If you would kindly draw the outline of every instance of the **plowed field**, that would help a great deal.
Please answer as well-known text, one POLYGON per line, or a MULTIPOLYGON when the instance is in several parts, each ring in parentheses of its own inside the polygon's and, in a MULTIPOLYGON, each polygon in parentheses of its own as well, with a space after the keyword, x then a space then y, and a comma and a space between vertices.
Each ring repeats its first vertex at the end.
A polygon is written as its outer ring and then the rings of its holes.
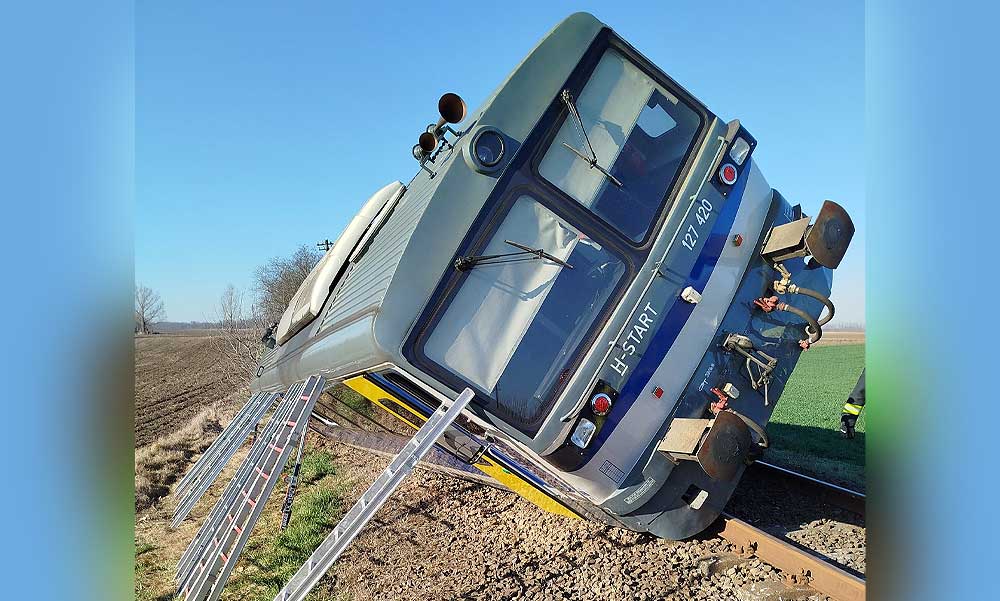
POLYGON ((189 335, 162 335, 135 337, 135 402, 136 412, 135 427, 136 447, 141 447, 178 428, 189 420, 208 404, 237 395, 243 395, 245 391, 239 390, 245 384, 234 383, 220 355, 213 347, 211 337, 205 334, 189 335))

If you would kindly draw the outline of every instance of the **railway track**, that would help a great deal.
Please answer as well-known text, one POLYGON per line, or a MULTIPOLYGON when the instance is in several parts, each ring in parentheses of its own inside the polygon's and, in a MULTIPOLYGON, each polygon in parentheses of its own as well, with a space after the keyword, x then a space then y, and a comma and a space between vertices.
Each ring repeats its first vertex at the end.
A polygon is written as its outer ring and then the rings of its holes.
MULTIPOLYGON (((729 513, 724 513, 708 532, 729 541, 743 556, 752 556, 784 573, 790 584, 806 586, 837 601, 862 601, 865 597, 865 581, 862 575, 842 567, 819 554, 790 540, 772 535, 729 513)), ((864 495, 860 493, 767 463, 759 463, 751 468, 751 475, 779 479, 790 488, 809 491, 823 496, 824 501, 864 517, 864 495)), ((318 420, 313 420, 309 426, 322 435, 352 447, 386 457, 393 457, 401 450, 407 439, 396 434, 338 427, 337 424, 346 422, 343 415, 332 416, 320 415, 318 420)), ((434 449, 420 465, 424 468, 452 477, 504 490, 502 485, 446 453, 434 449)))
POLYGON ((807 494, 821 493, 825 502, 855 514, 862 518, 865 516, 865 494, 851 489, 787 469, 783 467, 762 461, 757 461, 748 468, 748 474, 754 477, 763 477, 781 480, 786 487, 792 490, 807 494))
POLYGON ((767 533, 736 517, 724 512, 714 527, 717 534, 733 544, 742 553, 755 556, 764 562, 780 570, 795 584, 804 584, 838 601, 864 601, 866 593, 865 580, 851 573, 805 548, 767 533))

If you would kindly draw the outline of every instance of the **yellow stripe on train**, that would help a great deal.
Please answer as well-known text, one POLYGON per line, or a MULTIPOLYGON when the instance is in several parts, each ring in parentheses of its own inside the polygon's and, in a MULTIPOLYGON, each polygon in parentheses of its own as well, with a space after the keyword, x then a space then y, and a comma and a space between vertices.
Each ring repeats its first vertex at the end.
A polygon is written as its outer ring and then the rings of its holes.
MULTIPOLYGON (((485 456, 473 466, 483 472, 525 499, 547 512, 572 518, 580 518, 577 514, 558 501, 513 472, 508 470, 491 458, 485 456)), ((425 422, 426 418, 390 393, 362 376, 345 380, 346 385, 415 430, 419 429, 419 424, 425 422)))
POLYGON ((418 423, 422 424, 427 419, 372 382, 361 376, 345 380, 346 385, 391 414, 415 430, 419 429, 418 423), (402 409, 405 417, 389 406, 390 404, 402 409))

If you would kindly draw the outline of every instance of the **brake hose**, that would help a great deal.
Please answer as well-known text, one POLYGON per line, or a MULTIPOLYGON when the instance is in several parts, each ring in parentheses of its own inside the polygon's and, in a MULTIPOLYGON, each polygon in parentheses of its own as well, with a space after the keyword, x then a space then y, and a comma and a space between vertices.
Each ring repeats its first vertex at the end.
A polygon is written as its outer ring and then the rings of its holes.
POLYGON ((818 300, 825 305, 828 311, 828 314, 818 319, 818 325, 822 326, 829 322, 833 317, 835 312, 835 306, 829 298, 814 290, 797 286, 793 284, 788 286, 788 292, 794 294, 802 294, 818 300))
POLYGON ((776 308, 779 310, 790 312, 798 316, 804 320, 809 324, 806 328, 806 333, 808 337, 807 343, 813 344, 819 341, 822 336, 822 331, 818 321, 806 312, 798 308, 782 302, 777 304, 776 308))

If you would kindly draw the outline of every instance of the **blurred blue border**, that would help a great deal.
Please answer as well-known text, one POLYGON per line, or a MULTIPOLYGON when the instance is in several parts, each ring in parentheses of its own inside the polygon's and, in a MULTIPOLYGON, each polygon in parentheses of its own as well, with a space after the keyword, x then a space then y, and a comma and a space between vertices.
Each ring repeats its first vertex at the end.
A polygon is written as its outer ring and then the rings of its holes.
POLYGON ((4 76, 0 99, 0 156, 3 266, 2 307, 4 342, 2 351, 4 430, 2 441, 5 487, 0 499, 4 548, 4 599, 126 599, 132 597, 133 439, 131 322, 133 167, 133 9, 131 3, 37 3, 6 4, 0 22, 0 72, 4 76))
POLYGON ((994 459, 1000 413, 993 389, 996 360, 993 299, 997 270, 996 123, 998 103, 996 44, 1000 12, 996 3, 869 2, 866 15, 867 197, 870 228, 868 240, 869 448, 868 578, 870 599, 969 599, 994 597, 990 560, 996 557, 997 468, 994 459))

